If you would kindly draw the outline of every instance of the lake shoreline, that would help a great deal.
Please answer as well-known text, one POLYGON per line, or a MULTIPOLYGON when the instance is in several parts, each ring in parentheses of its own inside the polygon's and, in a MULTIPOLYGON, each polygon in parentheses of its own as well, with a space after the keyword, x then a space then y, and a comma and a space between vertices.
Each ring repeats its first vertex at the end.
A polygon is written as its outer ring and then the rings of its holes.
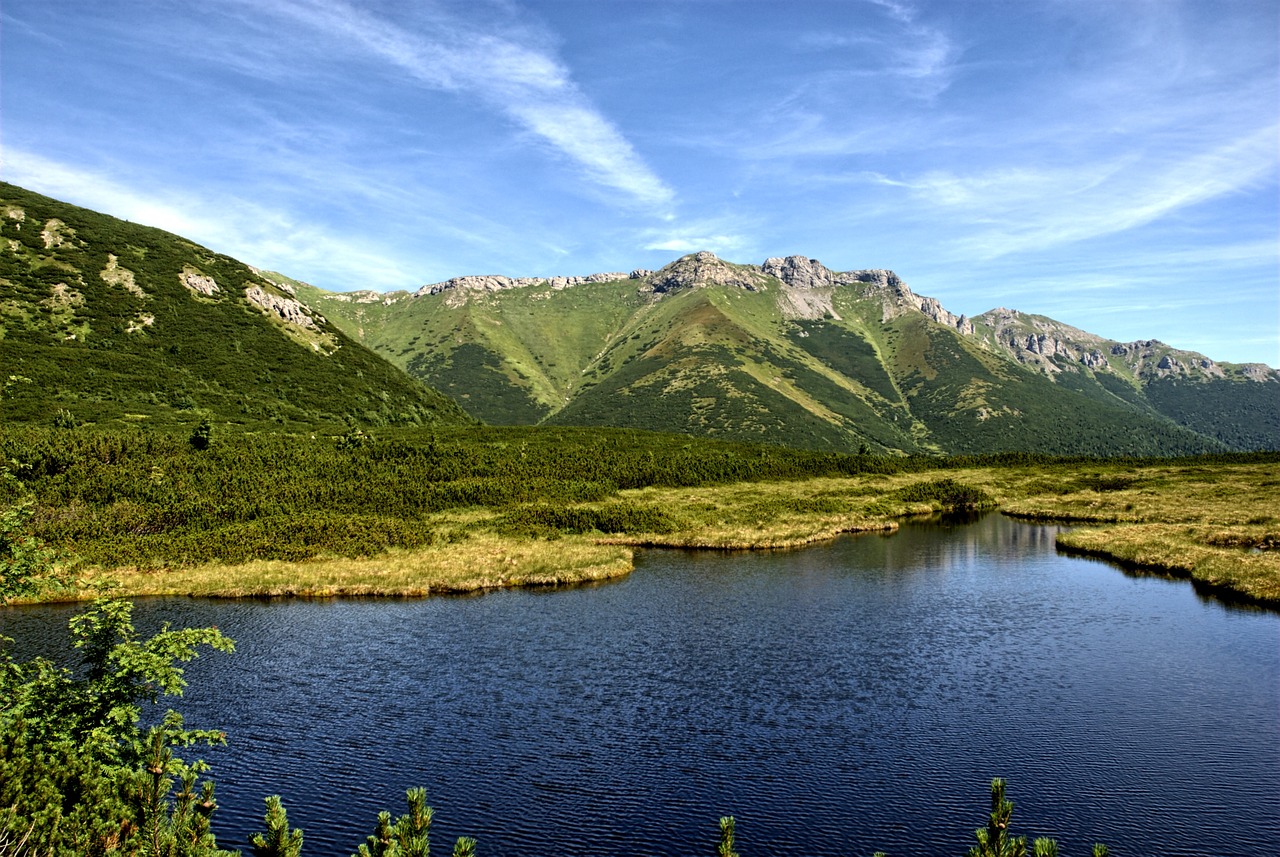
POLYGON ((441 535, 429 545, 354 557, 326 556, 306 559, 115 568, 90 567, 78 575, 75 589, 13 602, 87 601, 101 595, 242 598, 428 597, 432 595, 478 593, 508 588, 570 586, 619 578, 631 573, 636 548, 742 551, 795 549, 858 532, 892 533, 902 521, 976 504, 1016 519, 1085 525, 1057 535, 1058 549, 1104 559, 1125 567, 1190 579, 1200 591, 1241 603, 1280 608, 1280 517, 1280 491, 1270 463, 1215 464, 1169 461, 1137 466, 1100 462, 1057 466, 953 468, 943 480, 937 473, 879 474, 690 487, 629 489, 603 501, 569 504, 564 508, 589 512, 625 505, 673 522, 669 532, 570 532, 550 530, 522 532, 504 529, 508 511, 479 508, 425 518, 417 524, 441 535), (947 499, 970 492, 984 500, 970 505, 947 499))

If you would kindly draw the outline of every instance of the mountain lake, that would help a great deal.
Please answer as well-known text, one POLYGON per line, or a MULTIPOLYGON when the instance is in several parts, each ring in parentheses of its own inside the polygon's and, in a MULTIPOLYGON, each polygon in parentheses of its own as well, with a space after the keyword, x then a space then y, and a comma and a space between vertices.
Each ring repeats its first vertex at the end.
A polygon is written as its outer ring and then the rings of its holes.
MULTIPOLYGON (((737 818, 737 851, 746 857, 800 852, 821 855, 963 855, 985 823, 992 777, 1007 779, 1015 834, 1056 837, 1064 855, 1087 855, 1096 840, 1118 855, 1280 855, 1280 614, 1201 599, 1188 582, 1131 574, 1107 564, 1056 553, 1056 525, 1028 524, 991 513, 975 519, 905 523, 897 534, 849 536, 806 549, 764 552, 642 551, 631 576, 598 586, 409 600, 139 600, 137 627, 216 625, 237 642, 236 654, 207 653, 187 666, 188 694, 171 702, 193 726, 226 729, 228 746, 180 753, 210 761, 220 803, 213 826, 222 847, 248 850, 247 835, 262 829, 263 797, 280 793, 293 825, 304 829, 306 857, 349 856, 372 830, 379 810, 405 811, 405 789, 425 785, 434 812, 433 845, 444 854, 460 834, 477 838, 479 855, 715 855, 720 815, 737 818)), ((81 607, 58 605, 0 609, 0 632, 16 639, 15 654, 66 653, 66 620, 81 607)))

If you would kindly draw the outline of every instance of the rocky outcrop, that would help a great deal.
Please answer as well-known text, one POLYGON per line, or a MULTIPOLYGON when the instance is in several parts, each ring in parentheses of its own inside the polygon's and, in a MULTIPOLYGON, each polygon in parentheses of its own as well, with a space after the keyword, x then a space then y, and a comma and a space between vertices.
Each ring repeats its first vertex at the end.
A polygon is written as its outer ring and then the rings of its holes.
POLYGON ((119 287, 139 298, 147 298, 146 292, 137 284, 134 272, 119 265, 117 256, 109 253, 107 266, 98 274, 102 280, 110 285, 114 285, 119 287))
POLYGON ((194 269, 186 268, 179 276, 180 280, 186 288, 198 294, 208 297, 212 297, 222 290, 212 277, 204 275, 194 269))
POLYGON ((1175 349, 1160 341, 1154 339, 1112 344, 1110 354, 1120 359, 1137 377, 1147 380, 1172 377, 1181 378, 1218 379, 1227 377, 1227 373, 1217 363, 1198 353, 1175 349))
POLYGON ((415 296, 434 295, 456 290, 482 293, 545 285, 557 290, 587 283, 609 282, 634 278, 626 273, 608 272, 579 276, 531 277, 513 278, 500 275, 474 275, 457 277, 443 282, 423 286, 415 292, 415 296))
POLYGON ((246 298, 267 313, 275 315, 284 321, 319 333, 319 325, 325 322, 323 316, 313 315, 310 309, 294 298, 275 295, 268 292, 259 286, 253 285, 245 289, 246 298))
POLYGON ((643 290, 659 294, 711 285, 722 285, 754 291, 762 289, 767 283, 767 277, 756 267, 734 265, 723 261, 709 251, 702 251, 682 257, 644 278, 643 290))
POLYGON ((53 249, 61 246, 66 242, 74 238, 75 231, 57 218, 48 220, 40 234, 46 249, 53 249))
MULTIPOLYGON (((885 321, 912 310, 968 336, 974 333, 972 320, 948 311, 935 299, 914 294, 893 271, 878 269, 835 272, 816 260, 805 256, 770 257, 760 266, 728 263, 707 250, 684 256, 658 270, 636 269, 627 274, 612 272, 566 277, 509 277, 501 275, 467 275, 424 286, 413 293, 414 297, 444 295, 453 306, 465 303, 469 294, 480 294, 545 285, 558 290, 584 284, 628 279, 640 282, 639 290, 657 295, 710 285, 721 285, 756 291, 766 288, 772 279, 782 283, 792 294, 779 294, 779 306, 787 317, 798 318, 836 317, 831 290, 841 287, 861 287, 868 296, 881 300, 885 321)), ((391 300, 377 293, 355 292, 337 299, 359 303, 391 300)))
POLYGON ((253 266, 248 265, 249 270, 262 279, 289 295, 296 297, 297 291, 295 287, 290 283, 277 278, 280 275, 275 275, 253 266))
POLYGON ((866 288, 865 293, 880 300, 883 308, 882 320, 887 321, 914 309, 940 324, 952 328, 965 335, 972 335, 975 328, 966 315, 957 315, 947 310, 934 298, 916 295, 893 271, 881 269, 870 269, 844 272, 834 276, 838 285, 862 284, 866 288))
POLYGON ((325 295, 323 299, 345 303, 370 304, 379 303, 385 306, 389 306, 407 295, 403 292, 383 293, 371 290, 359 290, 353 292, 325 295))
POLYGON ((776 278, 792 288, 807 289, 830 287, 835 286, 836 274, 816 260, 801 256, 789 256, 784 258, 775 257, 767 258, 761 267, 762 272, 776 278))
POLYGON ((1280 371, 1273 369, 1265 364, 1257 363, 1248 363, 1246 364, 1240 364, 1238 368, 1241 375, 1248 380, 1259 382, 1280 382, 1280 371))
POLYGON ((983 329, 990 330, 985 344, 1003 350, 1022 363, 1036 366, 1047 374, 1054 374, 1066 370, 1078 371, 1081 366, 1095 371, 1109 368, 1108 352, 1111 341, 1041 316, 1031 315, 1001 307, 978 316, 977 320, 983 329))

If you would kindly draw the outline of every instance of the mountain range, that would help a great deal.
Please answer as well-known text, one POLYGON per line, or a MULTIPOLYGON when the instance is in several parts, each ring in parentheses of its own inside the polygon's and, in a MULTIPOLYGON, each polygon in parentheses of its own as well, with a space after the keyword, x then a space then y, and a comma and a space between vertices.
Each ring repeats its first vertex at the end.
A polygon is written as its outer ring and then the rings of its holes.
POLYGON ((659 269, 568 277, 465 276, 403 292, 331 292, 222 256, 183 238, 0 184, 0 418, 11 421, 182 423, 201 416, 254 428, 405 424, 609 425, 853 452, 938 454, 1031 451, 1065 454, 1156 455, 1280 448, 1280 373, 1264 364, 1226 364, 1152 340, 1117 343, 1046 317, 1000 308, 969 319, 915 293, 890 270, 833 271, 807 256, 771 258, 758 265, 729 263, 708 252, 689 254, 659 269))
POLYGON ((1280 373, 1262 364, 1226 364, 1152 340, 1121 344, 1048 318, 1002 308, 971 318, 949 312, 934 299, 917 295, 890 270, 832 271, 808 257, 769 258, 760 265, 733 264, 701 251, 659 269, 565 277, 463 276, 410 291, 334 293, 299 284, 298 295, 350 334, 414 376, 450 395, 477 419, 498 424, 617 425, 840 450, 952 453, 1029 450, 1066 454, 1161 454, 1280 448, 1280 373))

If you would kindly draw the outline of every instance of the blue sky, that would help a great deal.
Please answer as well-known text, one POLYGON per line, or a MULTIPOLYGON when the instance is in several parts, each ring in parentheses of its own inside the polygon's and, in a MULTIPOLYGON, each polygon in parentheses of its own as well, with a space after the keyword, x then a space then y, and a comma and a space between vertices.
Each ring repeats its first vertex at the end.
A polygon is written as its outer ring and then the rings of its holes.
POLYGON ((760 2, 701 0, 420 0, 5 0, 0 9, 0 178, 62 199, 174 231, 238 258, 335 290, 408 288, 462 274, 559 275, 660 266, 684 253, 706 248, 731 261, 759 263, 769 256, 803 253, 837 269, 892 268, 917 291, 971 316, 999 305, 1040 313, 1117 340, 1155 338, 1223 360, 1280 363, 1280 5, 1273 1, 1087 0, 852 0, 760 2))

